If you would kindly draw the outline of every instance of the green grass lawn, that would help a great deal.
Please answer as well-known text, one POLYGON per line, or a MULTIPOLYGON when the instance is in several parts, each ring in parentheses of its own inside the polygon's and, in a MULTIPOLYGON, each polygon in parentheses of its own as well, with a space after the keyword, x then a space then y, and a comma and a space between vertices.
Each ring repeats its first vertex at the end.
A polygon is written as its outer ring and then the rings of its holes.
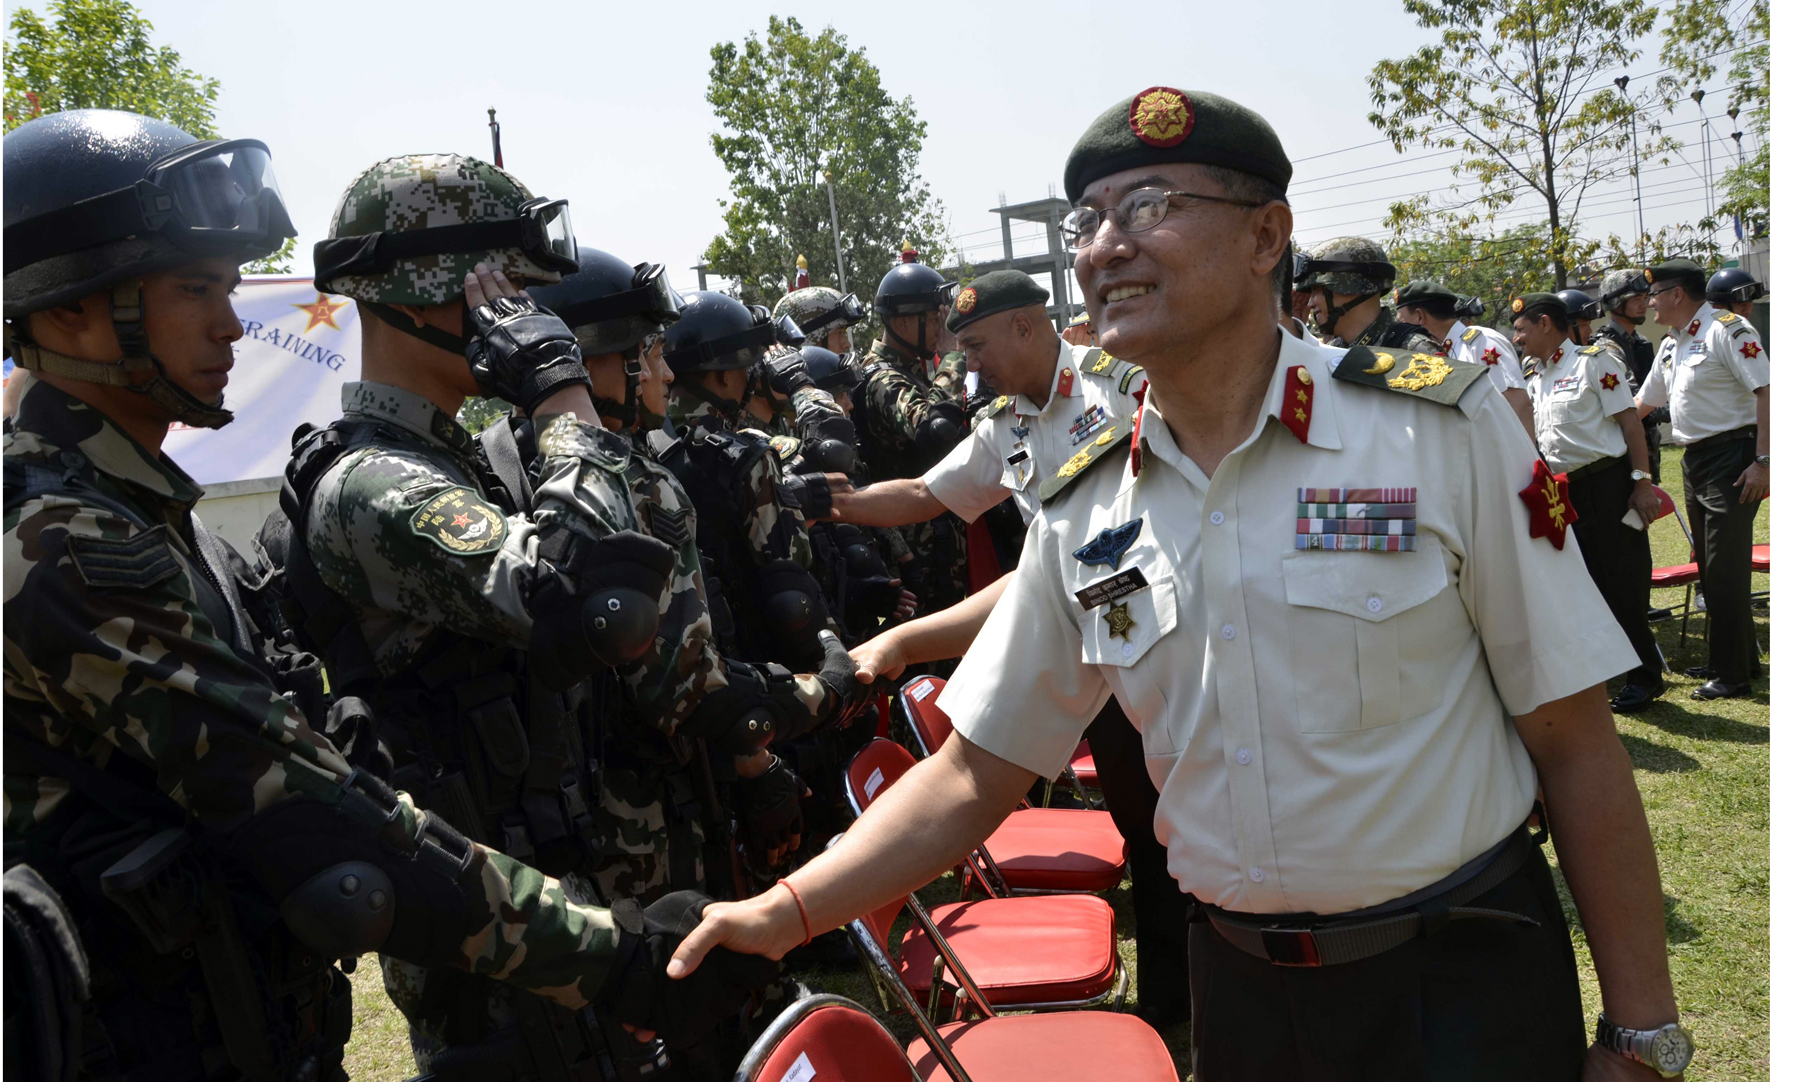
MULTIPOLYGON (((1681 669, 1704 661, 1703 621, 1693 619, 1685 646, 1679 639, 1679 619, 1656 625, 1659 641, 1674 670, 1664 699, 1640 715, 1617 718, 1620 736, 1633 760, 1661 864, 1670 952, 1677 999, 1699 1048, 1688 1078, 1743 1082, 1769 1078, 1769 707, 1767 678, 1757 680, 1755 698, 1699 703, 1687 695, 1700 682, 1680 675, 1681 669)), ((351 977, 356 989, 356 1027, 347 1064, 352 1079, 397 1082, 413 1073, 403 1022, 387 1001, 372 957, 351 977)), ((860 971, 810 971, 797 974, 808 986, 849 996, 880 1011, 873 985, 860 971)), ((1655 564, 1687 562, 1687 543, 1673 517, 1651 527, 1655 564)), ((1589 1023, 1599 1008, 1599 994, 1584 937, 1565 889, 1564 901, 1575 936, 1589 1023)), ((1107 896, 1118 911, 1122 956, 1135 973, 1136 947, 1127 884, 1107 896)), ((1663 459, 1664 488, 1683 506, 1679 454, 1669 449, 1663 459)), ((1188 1055, 1186 1027, 1173 1027, 1163 1033, 1185 1077, 1188 1055)), ((946 876, 922 892, 927 901, 953 900, 956 889, 946 876)), ((904 1042, 917 1034, 906 1015, 886 1016, 904 1042)), ((1664 607, 1681 603, 1682 590, 1659 591, 1653 603, 1664 607)), ((1769 541, 1767 504, 1758 519, 1757 542, 1769 541)), ((1758 617, 1759 641, 1768 646, 1767 614, 1758 617)), ((1754 590, 1767 591, 1768 575, 1756 575, 1754 590)))

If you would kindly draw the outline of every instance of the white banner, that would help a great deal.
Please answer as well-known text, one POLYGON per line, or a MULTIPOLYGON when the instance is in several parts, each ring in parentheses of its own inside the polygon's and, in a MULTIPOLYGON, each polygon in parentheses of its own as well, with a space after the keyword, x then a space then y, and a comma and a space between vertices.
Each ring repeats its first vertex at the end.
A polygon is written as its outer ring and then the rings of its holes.
POLYGON ((319 293, 308 278, 250 278, 241 283, 232 302, 246 332, 234 346, 235 360, 224 402, 236 419, 220 430, 173 426, 163 450, 202 485, 282 476, 290 453, 290 439, 295 427, 306 421, 321 426, 341 416, 341 386, 360 375, 360 332, 355 304, 349 298, 319 293))

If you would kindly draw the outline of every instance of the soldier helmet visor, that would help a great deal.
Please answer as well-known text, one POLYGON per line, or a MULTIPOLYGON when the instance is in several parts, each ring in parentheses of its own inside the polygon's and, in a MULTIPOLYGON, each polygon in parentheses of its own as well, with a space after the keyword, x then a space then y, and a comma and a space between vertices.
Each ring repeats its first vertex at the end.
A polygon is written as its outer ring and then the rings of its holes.
POLYGON ((276 180, 268 147, 257 139, 201 142, 182 148, 154 162, 138 182, 5 227, 5 273, 52 258, 133 236, 154 233, 195 254, 271 253, 295 232, 276 180))
POLYGON ((1379 261, 1367 261, 1316 259, 1302 252, 1295 254, 1293 262, 1293 277, 1296 284, 1303 282, 1311 276, 1338 271, 1363 274, 1373 278, 1390 280, 1397 276, 1396 268, 1391 263, 1379 261))
POLYGON ((1474 296, 1461 298, 1455 308, 1455 313, 1460 317, 1466 319, 1478 318, 1486 313, 1485 303, 1481 298, 1474 296))
POLYGON ((856 294, 845 294, 836 305, 824 312, 800 322, 798 326, 802 334, 809 334, 829 327, 848 326, 859 323, 865 318, 867 310, 856 294))
POLYGON ((731 370, 747 368, 756 363, 770 345, 797 347, 805 344, 805 336, 790 316, 773 317, 765 306, 753 305, 749 307, 753 322, 748 329, 728 334, 681 349, 669 349, 665 343, 664 360, 677 369, 712 370, 731 370))
POLYGON ((1616 288, 1603 294, 1601 300, 1603 304, 1612 304, 1627 297, 1637 295, 1646 295, 1650 293, 1650 283, 1643 274, 1633 274, 1616 288))
POLYGON ((578 247, 566 200, 537 198, 522 204, 514 218, 335 238, 318 242, 314 249, 315 280, 322 283, 341 277, 386 274, 400 259, 501 249, 521 249, 534 263, 560 273, 572 274, 580 270, 578 247))
MULTIPOLYGON (((635 266, 631 289, 569 304, 559 309, 559 314, 572 329, 620 319, 634 318, 659 328, 677 322, 686 306, 668 279, 665 266, 661 264, 641 263, 635 266)), ((642 334, 652 333, 647 328, 642 334)))

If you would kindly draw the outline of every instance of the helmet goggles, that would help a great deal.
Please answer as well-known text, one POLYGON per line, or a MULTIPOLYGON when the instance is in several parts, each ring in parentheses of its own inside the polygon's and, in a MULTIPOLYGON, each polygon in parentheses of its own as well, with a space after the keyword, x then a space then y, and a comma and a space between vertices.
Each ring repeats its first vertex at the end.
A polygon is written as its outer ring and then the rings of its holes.
POLYGON ((492 249, 520 249, 536 264, 561 273, 575 273, 580 268, 578 248, 566 200, 536 198, 521 205, 513 218, 335 238, 318 242, 314 249, 315 281, 322 283, 339 277, 378 275, 388 272, 400 260, 417 257, 485 251, 492 249))
POLYGON ((769 308, 752 304, 748 308, 752 318, 752 325, 744 330, 724 335, 683 349, 671 350, 665 345, 664 359, 674 367, 698 370, 730 370, 748 368, 759 360, 768 347, 775 345, 798 347, 804 344, 805 336, 790 316, 772 317, 769 308))
POLYGON ((868 311, 856 294, 852 293, 843 296, 833 307, 798 324, 799 330, 805 335, 824 329, 853 325, 862 322, 868 311))

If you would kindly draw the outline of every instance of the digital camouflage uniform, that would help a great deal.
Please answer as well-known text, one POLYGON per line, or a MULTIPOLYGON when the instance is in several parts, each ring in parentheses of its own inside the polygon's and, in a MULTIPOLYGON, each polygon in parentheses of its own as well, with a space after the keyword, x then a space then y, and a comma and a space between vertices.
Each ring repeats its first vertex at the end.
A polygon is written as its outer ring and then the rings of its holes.
MULTIPOLYGON (((865 358, 866 383, 859 393, 859 410, 867 411, 863 421, 869 444, 861 448, 872 482, 920 476, 931 463, 918 463, 915 440, 931 404, 942 402, 962 404, 966 368, 959 353, 952 353, 929 378, 920 363, 882 342, 877 342, 865 358)), ((919 599, 919 616, 951 606, 966 596, 968 577, 965 526, 953 513, 947 513, 926 522, 895 528, 910 557, 901 573, 919 599)))
MULTIPOLYGON (((349 765, 274 688, 263 670, 237 653, 204 609, 197 580, 210 580, 196 553, 190 513, 203 491, 166 456, 151 454, 97 411, 45 383, 32 383, 4 448, 7 461, 74 473, 91 466, 96 498, 43 494, 6 509, 5 689, 7 730, 112 772, 138 773, 184 809, 205 837, 224 840, 258 814, 291 799, 341 803, 349 765), (146 530, 107 504, 122 504, 153 526, 146 530)), ((615 938, 611 917, 556 881, 488 847, 474 846, 490 918, 437 961, 462 972, 495 976, 571 1008, 588 1002, 607 973, 615 938)), ((66 781, 20 769, 13 761, 5 774, 5 831, 9 855, 38 845, 40 831, 59 829, 58 812, 77 798, 66 781)), ((408 836, 416 833, 420 814, 402 793, 398 813, 408 836)))

